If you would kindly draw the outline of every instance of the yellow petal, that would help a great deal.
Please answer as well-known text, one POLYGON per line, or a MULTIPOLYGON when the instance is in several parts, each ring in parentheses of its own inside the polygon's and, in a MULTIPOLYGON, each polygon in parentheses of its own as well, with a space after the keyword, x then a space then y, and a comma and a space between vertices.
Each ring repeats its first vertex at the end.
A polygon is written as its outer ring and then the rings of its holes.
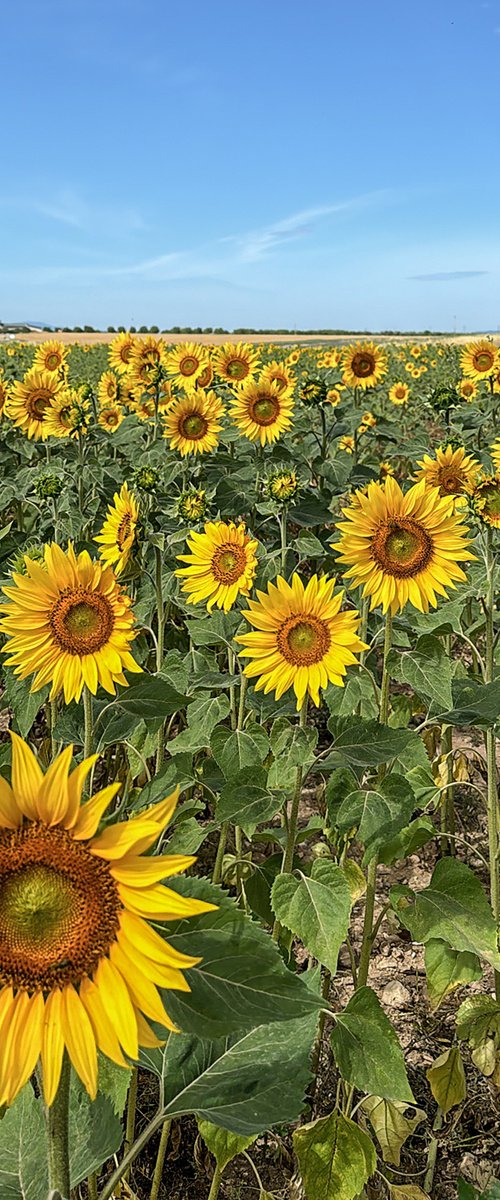
POLYGON ((61 1015, 62 992, 58 989, 54 989, 48 996, 45 1006, 41 1053, 43 1084, 45 1102, 49 1107, 53 1102, 58 1090, 64 1051, 64 1039, 62 1030, 61 1015))
POLYGON ((38 820, 38 810, 37 806, 38 794, 43 781, 42 771, 30 747, 15 733, 11 730, 10 734, 12 742, 12 788, 16 797, 18 806, 24 815, 33 820, 38 820))
POLYGON ((137 1024, 133 1005, 126 981, 108 958, 102 958, 94 976, 94 982, 99 992, 100 998, 105 1011, 112 1015, 116 1034, 123 1049, 130 1059, 136 1060, 138 1056, 138 1047, 137 1024))
POLYGON ((134 1003, 145 1016, 168 1028, 175 1029, 165 1010, 156 986, 135 970, 130 971, 130 964, 125 955, 117 943, 113 943, 110 952, 111 960, 118 970, 127 981, 127 987, 134 1003))
POLYGON ((48 825, 55 825, 62 821, 67 814, 68 804, 68 775, 73 753, 73 745, 69 745, 57 757, 48 768, 38 793, 37 806, 39 818, 48 825))
POLYGON ((75 1070, 85 1087, 91 1099, 95 1099, 97 1092, 97 1058, 96 1043, 90 1019, 74 987, 70 984, 65 987, 62 994, 61 1015, 62 1031, 70 1059, 75 1070))
POLYGON ((127 1069, 129 1065, 123 1056, 113 1023, 112 1017, 105 1008, 99 989, 91 979, 85 977, 80 985, 80 998, 87 1012, 91 1022, 98 1047, 105 1055, 118 1065, 127 1069))
POLYGON ((114 878, 134 888, 146 887, 157 882, 186 870, 196 861, 196 856, 178 855, 154 856, 149 858, 129 855, 112 867, 111 872, 114 878))
POLYGON ((0 826, 11 829, 16 829, 22 823, 22 812, 18 807, 11 787, 4 778, 0 775, 0 826))
POLYGON ((139 827, 134 820, 125 822, 120 822, 105 829, 92 843, 92 852, 105 859, 110 860, 119 859, 133 851, 139 853, 150 846, 158 837, 160 831, 155 823, 143 821, 139 827))
POLYGON ((135 890, 124 884, 118 883, 118 892, 126 908, 137 915, 149 919, 171 919, 177 917, 190 916, 214 910, 218 907, 213 904, 185 897, 160 884, 152 886, 148 888, 135 890))
POLYGON ((122 783, 113 783, 98 792, 80 808, 79 813, 72 831, 73 837, 77 840, 86 840, 94 836, 104 812, 120 789, 122 783))
POLYGON ((127 910, 123 910, 120 916, 120 927, 124 932, 128 940, 152 961, 166 966, 181 969, 186 969, 199 963, 202 959, 184 954, 170 946, 147 922, 127 910))
POLYGON ((88 774, 100 756, 98 754, 94 754, 83 760, 70 774, 68 780, 68 807, 65 819, 63 823, 66 828, 71 828, 74 824, 79 814, 83 787, 88 774))

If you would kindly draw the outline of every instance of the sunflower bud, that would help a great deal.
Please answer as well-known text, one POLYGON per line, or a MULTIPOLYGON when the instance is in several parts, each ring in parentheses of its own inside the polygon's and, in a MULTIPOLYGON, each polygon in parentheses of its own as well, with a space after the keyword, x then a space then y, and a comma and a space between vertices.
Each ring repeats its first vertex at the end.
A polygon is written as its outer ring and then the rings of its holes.
POLYGON ((206 509, 206 495, 205 490, 201 489, 190 488, 182 493, 178 502, 178 513, 185 521, 200 521, 204 516, 206 509))
POLYGON ((308 378, 302 385, 300 389, 300 397, 304 404, 314 406, 325 402, 327 397, 327 387, 323 380, 316 378, 308 378))
POLYGON ((268 498, 280 503, 285 503, 296 498, 300 485, 295 470, 277 469, 268 478, 264 487, 264 491, 268 498))
POLYGON ((63 482, 55 473, 44 473, 35 480, 34 489, 40 499, 57 498, 61 493, 63 489, 63 482))
POLYGON ((142 467, 136 469, 132 475, 133 486, 139 491, 150 493, 156 493, 160 480, 160 473, 156 468, 150 467, 142 467))

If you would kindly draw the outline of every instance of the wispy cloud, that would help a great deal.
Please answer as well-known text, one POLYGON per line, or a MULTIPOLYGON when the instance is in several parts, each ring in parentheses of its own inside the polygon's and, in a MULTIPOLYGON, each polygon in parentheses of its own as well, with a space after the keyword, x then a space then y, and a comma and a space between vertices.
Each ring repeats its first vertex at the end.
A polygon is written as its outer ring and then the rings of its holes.
POLYGON ((284 243, 302 238, 310 234, 319 222, 338 214, 352 212, 391 198, 393 193, 386 191, 371 192, 336 203, 311 207, 286 217, 261 228, 221 240, 234 244, 241 262, 257 261, 263 258, 272 250, 284 243))
POLYGON ((0 208, 15 209, 38 216, 49 222, 67 226, 85 233, 94 235, 98 233, 105 235, 113 234, 122 236, 125 232, 144 231, 147 227, 140 213, 130 207, 89 202, 74 189, 70 187, 62 187, 52 195, 40 196, 22 195, 24 196, 8 195, 0 196, 0 208))
POLYGON ((472 278, 491 274, 486 270, 455 270, 455 271, 427 273, 408 276, 408 279, 413 280, 427 282, 444 282, 472 278))

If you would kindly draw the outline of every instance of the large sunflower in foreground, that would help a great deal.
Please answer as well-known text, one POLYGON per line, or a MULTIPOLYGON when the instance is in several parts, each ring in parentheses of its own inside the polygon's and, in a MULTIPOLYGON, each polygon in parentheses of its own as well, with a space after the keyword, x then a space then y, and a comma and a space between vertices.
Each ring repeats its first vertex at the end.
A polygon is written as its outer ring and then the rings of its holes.
POLYGON ((438 447, 433 458, 427 454, 416 464, 422 469, 414 475, 417 480, 424 479, 429 487, 439 487, 440 495, 454 497, 472 493, 480 468, 480 463, 471 456, 467 454, 464 447, 455 448, 450 443, 446 446, 438 447))
POLYGON ((115 493, 113 505, 109 505, 106 518, 98 536, 93 539, 100 547, 100 556, 106 566, 112 566, 117 577, 122 573, 129 559, 134 543, 139 514, 137 502, 133 493, 129 491, 128 484, 124 482, 119 493, 115 493))
POLYGON ((58 1091, 64 1050, 91 1098, 96 1096, 98 1084, 97 1050, 122 1067, 137 1059, 139 1045, 159 1045, 148 1021, 175 1031, 158 989, 190 990, 182 972, 201 960, 178 953, 149 923, 202 913, 215 906, 185 898, 160 882, 184 870, 196 860, 191 856, 144 856, 158 840, 175 810, 179 790, 130 820, 110 825, 98 834, 99 823, 121 784, 111 784, 81 805, 82 786, 97 756, 88 757, 70 773, 73 746, 68 746, 53 762, 44 776, 32 749, 12 733, 12 785, 0 777, 0 1000, 2 1051, 0 1058, 0 1105, 11 1105, 41 1059, 44 1098, 50 1107, 58 1091))
POLYGON ((122 332, 110 342, 108 353, 108 358, 110 367, 122 374, 129 370, 132 349, 136 340, 133 334, 129 332, 122 332))
POLYGON ((36 349, 33 361, 33 366, 37 369, 52 373, 56 373, 66 365, 66 361, 71 348, 56 340, 49 340, 39 345, 36 349))
POLYGON ((21 679, 34 675, 31 691, 36 691, 50 682, 52 698, 63 690, 66 703, 79 699, 85 684, 94 695, 99 685, 114 696, 116 683, 127 686, 123 671, 140 672, 140 668, 132 657, 129 647, 135 636, 134 621, 130 599, 118 584, 112 569, 92 560, 86 550, 76 556, 71 543, 66 554, 56 543, 45 547, 43 565, 25 556, 26 575, 13 573, 13 585, 2 589, 9 600, 0 606, 5 615, 0 622, 0 628, 8 637, 3 651, 8 654, 7 662, 21 679))
POLYGON ((236 344, 227 343, 213 352, 212 357, 213 366, 218 377, 235 386, 239 386, 255 376, 259 367, 259 352, 250 344, 240 342, 236 344))
POLYGON ((224 411, 222 403, 214 391, 205 392, 199 389, 171 404, 163 419, 165 429, 164 437, 169 439, 171 448, 176 449, 184 456, 191 453, 202 453, 213 450, 217 445, 219 433, 222 427, 221 421, 224 411))
POLYGON ((176 570, 176 575, 183 578, 182 590, 187 593, 190 603, 206 602, 209 611, 216 606, 228 612, 240 593, 247 595, 253 583, 257 567, 256 551, 258 543, 246 534, 244 524, 237 525, 220 521, 206 523, 203 534, 192 530, 187 540, 190 553, 176 556, 188 566, 176 570))
POLYGON ((481 339, 475 342, 469 343, 460 351, 460 365, 464 375, 475 380, 486 379, 498 369, 499 350, 489 339, 481 339))
POLYGON ((165 368, 176 384, 183 386, 193 386, 208 363, 208 352, 205 347, 192 342, 178 344, 170 349, 166 356, 165 363, 165 368))
POLYGON ((341 358, 341 365, 343 373, 342 378, 344 383, 351 387, 370 388, 378 384, 387 372, 387 357, 385 352, 373 342, 363 342, 350 345, 343 350, 341 358))
POLYGON ((381 605, 384 611, 390 610, 393 614, 410 602, 420 611, 426 612, 437 604, 436 595, 446 596, 446 588, 454 587, 454 581, 463 581, 466 577, 458 563, 475 558, 467 549, 469 541, 467 528, 454 512, 453 500, 440 496, 438 488, 429 488, 424 480, 414 484, 404 496, 396 480, 388 476, 383 487, 379 482, 369 483, 366 493, 356 492, 350 507, 343 510, 346 520, 337 526, 341 533, 341 540, 332 547, 341 553, 339 561, 347 566, 344 577, 351 578, 354 586, 363 585, 363 595, 371 598, 371 608, 381 605))
POLYGON ((367 647, 357 636, 359 616, 356 610, 340 613, 343 591, 333 597, 334 578, 312 576, 306 587, 296 574, 289 584, 279 575, 275 584, 269 583, 267 593, 257 591, 258 600, 249 600, 250 608, 242 613, 254 628, 251 632, 237 636, 236 640, 244 646, 241 655, 252 660, 245 668, 245 675, 251 678, 257 677, 256 690, 274 691, 277 699, 293 686, 299 711, 308 693, 315 705, 319 705, 319 691, 331 682, 341 687, 348 666, 356 663, 356 654, 367 647))
POLYGON ((45 440, 48 435, 46 418, 51 405, 57 398, 64 386, 56 375, 32 367, 25 375, 23 381, 14 381, 5 405, 5 411, 16 426, 20 427, 29 439, 40 440, 45 440))
POLYGON ((261 446, 276 441, 292 424, 294 401, 290 393, 284 393, 276 381, 266 382, 250 382, 234 395, 231 401, 230 415, 242 433, 251 441, 259 441, 261 446))

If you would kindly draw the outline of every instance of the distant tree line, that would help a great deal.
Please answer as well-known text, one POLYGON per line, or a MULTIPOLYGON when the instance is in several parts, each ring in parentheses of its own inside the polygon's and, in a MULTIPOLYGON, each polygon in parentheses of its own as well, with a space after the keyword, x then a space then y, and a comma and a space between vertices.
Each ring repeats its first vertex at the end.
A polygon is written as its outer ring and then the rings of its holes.
MULTIPOLYGON (((450 331, 422 330, 405 330, 387 329, 376 331, 366 329, 362 330, 335 328, 311 328, 307 329, 239 327, 229 330, 223 327, 208 327, 174 326, 160 330, 159 325, 141 325, 140 327, 130 326, 128 331, 134 334, 179 334, 188 335, 207 334, 229 334, 241 336, 251 335, 330 336, 364 337, 369 336, 440 337, 451 336, 450 331)), ((78 326, 71 327, 59 327, 59 332, 88 333, 98 333, 103 331, 90 325, 78 326)), ((113 334, 127 331, 125 325, 116 326, 108 326, 106 332, 113 334)), ((44 331, 52 332, 55 327, 43 326, 44 331)))

